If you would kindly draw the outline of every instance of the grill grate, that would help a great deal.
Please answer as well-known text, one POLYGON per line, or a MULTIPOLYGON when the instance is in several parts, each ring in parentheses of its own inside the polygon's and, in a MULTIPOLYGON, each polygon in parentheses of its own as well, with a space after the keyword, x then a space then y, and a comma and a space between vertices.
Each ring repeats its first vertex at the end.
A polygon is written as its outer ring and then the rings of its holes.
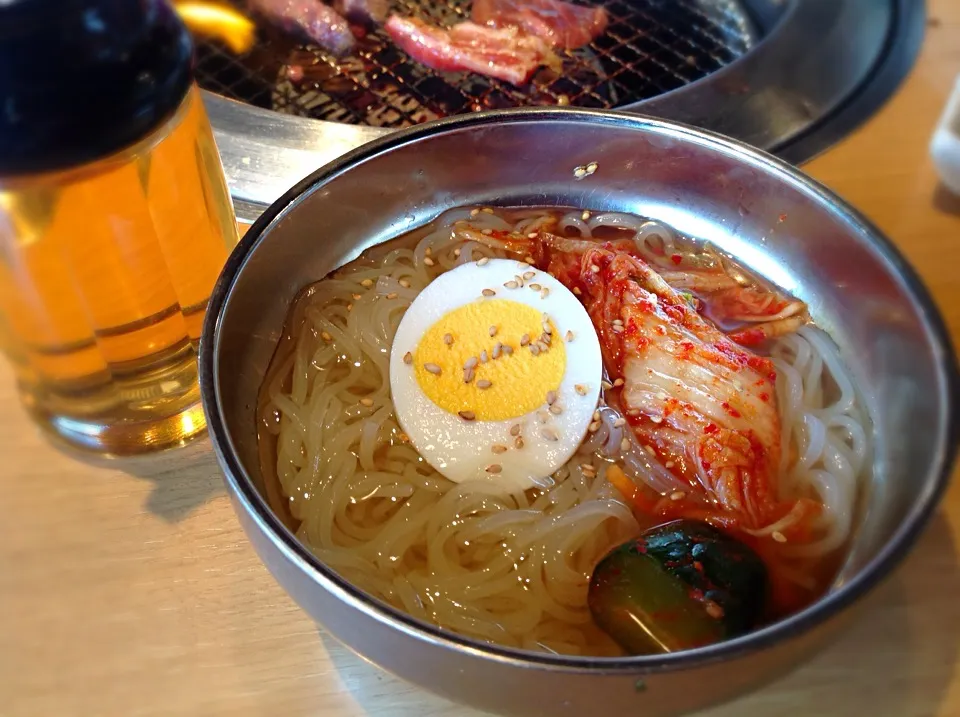
MULTIPOLYGON (((606 33, 588 46, 572 51, 558 51, 564 63, 561 75, 542 67, 528 86, 522 88, 471 73, 439 73, 419 64, 393 45, 381 29, 359 40, 356 56, 338 60, 314 46, 300 44, 271 27, 260 28, 257 43, 247 54, 235 56, 218 44, 197 40, 197 76, 200 87, 236 100, 285 113, 337 122, 399 128, 454 114, 519 106, 568 104, 583 107, 608 108, 626 105, 673 90, 710 74, 748 51, 757 39, 747 14, 736 0, 606 0, 601 3, 611 18, 606 33)), ((470 0, 392 0, 393 11, 402 15, 413 15, 446 27, 469 18, 470 0)))

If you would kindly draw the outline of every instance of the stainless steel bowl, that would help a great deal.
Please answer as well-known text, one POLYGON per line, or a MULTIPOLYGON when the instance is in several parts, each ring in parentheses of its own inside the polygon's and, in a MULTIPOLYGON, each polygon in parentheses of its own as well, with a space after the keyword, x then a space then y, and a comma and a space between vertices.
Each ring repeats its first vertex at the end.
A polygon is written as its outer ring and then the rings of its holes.
POLYGON ((490 711, 519 715, 674 714, 726 699, 793 666, 834 632, 851 606, 895 567, 927 522, 947 481, 957 442, 957 368, 949 338, 930 296, 898 252, 875 228, 837 197, 790 166, 739 143, 676 124, 617 113, 535 109, 460 117, 402 131, 366 145, 315 172, 270 206, 232 253, 211 299, 200 351, 202 396, 210 431, 237 514, 263 561, 299 604, 332 634, 381 668, 442 695, 490 711), (254 411, 258 389, 277 342, 286 311, 298 290, 372 246, 426 223, 445 209, 467 204, 562 205, 630 212, 662 219, 688 234, 708 239, 809 304, 814 317, 834 338, 864 392, 875 424, 876 459, 856 538, 832 592, 804 612, 736 640, 677 654, 613 659, 561 657, 493 647, 424 624, 365 595, 314 558, 269 508, 258 460, 254 411), (573 169, 596 161, 596 173, 578 181, 573 169))

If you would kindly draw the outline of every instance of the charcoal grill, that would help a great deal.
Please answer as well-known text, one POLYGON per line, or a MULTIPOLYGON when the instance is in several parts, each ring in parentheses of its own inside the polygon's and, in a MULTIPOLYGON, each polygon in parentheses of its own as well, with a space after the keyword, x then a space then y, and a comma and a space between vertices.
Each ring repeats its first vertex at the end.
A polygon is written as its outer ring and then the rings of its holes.
MULTIPOLYGON (((249 52, 238 56, 213 41, 197 42, 197 79, 204 90, 239 215, 250 219, 299 178, 340 154, 384 132, 455 114, 532 105, 558 105, 642 111, 719 131, 798 161, 806 158, 855 125, 886 97, 912 62, 923 30, 923 3, 919 0, 578 0, 605 8, 611 20, 606 32, 584 48, 561 52, 562 72, 542 67, 525 88, 470 73, 440 73, 421 65, 393 45, 382 29, 361 38, 354 56, 341 60, 265 25, 259 28, 257 42, 249 52)), ((392 11, 446 27, 469 18, 470 0, 392 0, 392 11)))
MULTIPOLYGON (((609 30, 586 47, 561 53, 563 72, 543 68, 525 88, 470 73, 440 73, 423 66, 395 47, 382 28, 361 39, 357 54, 342 61, 311 45, 296 45, 269 28, 260 29, 259 43, 249 52, 237 58, 217 43, 199 43, 197 50, 197 75, 201 86, 229 98, 279 112, 316 119, 389 128, 399 128, 463 112, 534 105, 568 105, 607 109, 639 102, 701 79, 743 55, 757 43, 758 35, 754 23, 741 5, 731 0, 718 2, 697 0, 609 0, 601 3, 610 18, 609 30)), ((470 18, 470 0, 394 0, 391 11, 448 27, 470 18)))

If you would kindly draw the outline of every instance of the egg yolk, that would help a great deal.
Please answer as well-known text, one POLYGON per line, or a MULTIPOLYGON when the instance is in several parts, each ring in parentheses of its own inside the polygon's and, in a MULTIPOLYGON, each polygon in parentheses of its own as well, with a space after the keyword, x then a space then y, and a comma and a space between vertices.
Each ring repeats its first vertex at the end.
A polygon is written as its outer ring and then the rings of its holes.
POLYGON ((467 304, 445 314, 424 333, 413 356, 416 379, 424 394, 439 407, 451 413, 471 412, 477 420, 499 421, 526 415, 544 405, 547 393, 559 389, 566 367, 564 341, 558 336, 556 325, 533 307, 510 300, 490 299, 467 304), (533 345, 542 337, 545 320, 551 331, 551 340, 546 350, 531 351, 530 345, 520 346, 525 334, 533 345), (472 359, 476 359, 472 380, 465 381, 464 370, 472 359), (511 349, 493 358, 496 343, 511 349), (481 362, 481 353, 486 351, 487 361, 481 362))

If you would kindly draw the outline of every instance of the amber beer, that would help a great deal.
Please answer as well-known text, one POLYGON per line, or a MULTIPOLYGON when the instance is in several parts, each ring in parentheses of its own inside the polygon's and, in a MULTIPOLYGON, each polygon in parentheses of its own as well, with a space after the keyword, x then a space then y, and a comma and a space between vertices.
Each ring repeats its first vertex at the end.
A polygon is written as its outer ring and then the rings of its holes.
MULTIPOLYGON (((196 349, 210 292, 229 250, 237 241, 237 227, 212 132, 198 91, 189 80, 182 88, 179 100, 145 136, 116 150, 73 166, 38 172, 0 173, 0 341, 14 368, 26 409, 46 428, 74 445, 110 454, 132 454, 179 444, 205 431, 205 420, 199 405, 196 349)), ((182 27, 162 3, 147 1, 125 5, 158 11, 167 31, 152 36, 182 44, 182 27)), ((151 57, 143 70, 164 77, 151 57)), ((127 11, 116 29, 137 20, 127 11)), ((21 4, 43 4, 44 0, 23 0, 21 4)))

